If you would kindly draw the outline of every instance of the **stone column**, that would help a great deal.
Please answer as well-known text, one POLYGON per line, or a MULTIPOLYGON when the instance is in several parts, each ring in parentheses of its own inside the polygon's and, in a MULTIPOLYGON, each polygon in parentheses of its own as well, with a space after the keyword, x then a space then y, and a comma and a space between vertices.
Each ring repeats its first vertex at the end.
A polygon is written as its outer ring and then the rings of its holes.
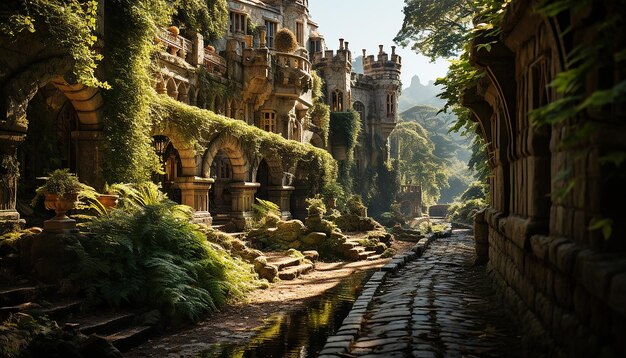
POLYGON ((215 179, 190 176, 176 177, 176 183, 181 191, 181 204, 194 208, 193 221, 197 223, 203 223, 209 225, 212 223, 212 218, 209 212, 209 191, 215 179))
POLYGON ((72 138, 74 143, 76 155, 76 173, 80 181, 92 186, 98 190, 104 188, 104 179, 102 175, 101 164, 101 150, 104 138, 103 131, 95 130, 72 131, 72 138))
POLYGON ((260 186, 260 183, 244 182, 237 182, 229 184, 229 188, 232 196, 231 207, 231 216, 239 229, 243 229, 245 227, 245 223, 247 219, 251 218, 252 214, 252 205, 254 202, 254 195, 260 186))
POLYGON ((489 228, 488 224, 485 219, 485 211, 484 209, 476 213, 474 220, 474 236, 476 255, 476 264, 486 264, 489 260, 489 243, 488 239, 489 235, 489 228))
POLYGON ((290 209, 290 204, 291 196, 295 188, 292 186, 272 186, 267 188, 268 195, 270 201, 278 205, 281 211, 281 218, 284 220, 291 220, 292 216, 290 209))
POLYGON ((203 35, 197 32, 190 32, 186 35, 189 36, 193 44, 191 53, 189 57, 189 61, 191 64, 196 66, 204 64, 204 40, 203 35))
POLYGON ((17 193, 17 187, 19 175, 19 163, 17 157, 17 146, 25 139, 25 135, 13 132, 4 132, 0 131, 0 235, 24 224, 24 220, 20 219, 20 216, 16 209, 17 193))

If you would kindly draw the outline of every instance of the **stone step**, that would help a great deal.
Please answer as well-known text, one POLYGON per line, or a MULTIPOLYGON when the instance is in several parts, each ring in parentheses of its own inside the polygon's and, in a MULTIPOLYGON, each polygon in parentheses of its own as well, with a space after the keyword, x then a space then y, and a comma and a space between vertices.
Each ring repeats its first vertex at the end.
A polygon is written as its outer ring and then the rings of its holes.
POLYGON ((307 259, 311 261, 312 262, 317 262, 319 258, 319 254, 317 251, 313 250, 309 250, 307 251, 303 251, 302 253, 305 257, 307 259))
POLYGON ((308 272, 313 269, 313 265, 311 264, 301 264, 301 265, 289 267, 279 272, 279 278, 282 280, 292 280, 307 272, 308 272))
POLYGON ((354 241, 346 241, 346 242, 341 244, 340 246, 340 250, 344 251, 348 251, 355 247, 359 246, 359 243, 354 241))
POLYGON ((104 338, 113 344, 116 348, 122 352, 124 352, 144 342, 150 335, 152 331, 153 327, 149 326, 132 326, 134 327, 127 328, 107 336, 104 338))
POLYGON ((35 301, 43 292, 49 291, 55 286, 49 285, 40 285, 29 284, 25 285, 22 285, 0 289, 0 307, 15 306, 23 303, 35 301))
POLYGON ((367 260, 370 256, 374 256, 378 254, 374 251, 363 251, 359 253, 359 260, 367 260))
POLYGON ((25 310, 26 313, 33 315, 45 315, 49 318, 53 320, 58 320, 65 317, 70 314, 79 312, 83 301, 79 300, 69 300, 67 301, 56 302, 49 306, 45 306, 32 309, 25 310))
POLYGON ((267 262, 269 264, 273 265, 277 267, 279 271, 284 269, 285 268, 290 267, 297 266, 301 264, 301 258, 297 258, 285 256, 277 256, 275 257, 268 257, 267 262))
POLYGON ((367 260, 371 261, 373 260, 377 260, 381 258, 381 254, 376 254, 374 255, 369 256, 368 255, 367 260))
POLYGON ((108 334, 122 329, 129 326, 133 323, 135 316, 133 313, 114 313, 109 315, 89 316, 79 317, 72 319, 68 319, 64 324, 78 324, 80 332, 86 335, 94 333, 101 335, 108 334))

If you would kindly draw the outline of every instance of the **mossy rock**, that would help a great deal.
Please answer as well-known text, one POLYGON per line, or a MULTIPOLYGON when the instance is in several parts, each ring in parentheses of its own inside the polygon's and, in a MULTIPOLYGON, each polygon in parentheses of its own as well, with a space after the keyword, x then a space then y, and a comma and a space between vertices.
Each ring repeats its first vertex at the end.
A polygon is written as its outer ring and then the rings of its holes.
POLYGON ((292 220, 288 221, 282 221, 278 222, 276 229, 271 233, 271 237, 282 240, 282 241, 291 242, 295 241, 304 233, 306 229, 303 223, 299 220, 292 220))
POLYGON ((331 236, 333 232, 340 232, 337 226, 332 222, 324 219, 320 216, 310 216, 305 219, 305 224, 307 229, 311 232, 324 232, 327 236, 331 236))
POLYGON ((255 272, 260 273, 261 269, 267 265, 267 258, 264 256, 260 256, 256 258, 255 258, 253 262, 254 268, 255 268, 255 272))
POLYGON ((276 266, 272 265, 264 265, 258 272, 260 278, 266 279, 270 282, 274 281, 278 275, 278 269, 276 266))
POLYGON ((320 232, 312 232, 307 235, 300 238, 300 241, 308 245, 315 247, 323 242, 327 237, 326 233, 320 232))

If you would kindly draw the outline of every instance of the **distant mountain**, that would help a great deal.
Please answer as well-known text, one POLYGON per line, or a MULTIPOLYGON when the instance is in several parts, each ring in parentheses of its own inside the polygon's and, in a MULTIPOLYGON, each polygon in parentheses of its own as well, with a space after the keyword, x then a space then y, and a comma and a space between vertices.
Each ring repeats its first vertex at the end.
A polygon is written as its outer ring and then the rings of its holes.
POLYGON ((410 86, 402 90, 402 93, 398 100, 398 107, 400 111, 406 110, 416 105, 430 105, 439 108, 443 107, 445 101, 435 96, 442 91, 440 86, 435 85, 433 81, 431 81, 426 85, 422 85, 418 76, 416 75, 412 77, 410 86))
POLYGON ((352 72, 363 74, 363 56, 361 55, 353 59, 352 64, 352 72))

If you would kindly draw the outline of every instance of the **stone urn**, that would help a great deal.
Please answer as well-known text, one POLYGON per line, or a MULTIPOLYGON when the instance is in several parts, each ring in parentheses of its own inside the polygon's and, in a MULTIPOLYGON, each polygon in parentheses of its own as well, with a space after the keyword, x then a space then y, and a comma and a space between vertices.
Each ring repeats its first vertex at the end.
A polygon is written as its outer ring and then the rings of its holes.
POLYGON ((97 200, 107 209, 112 209, 116 208, 118 203, 119 197, 119 195, 109 194, 101 194, 97 196, 97 200))
POLYGON ((51 219, 44 222, 44 231, 58 233, 73 232, 77 232, 75 220, 69 218, 66 214, 66 212, 74 208, 76 203, 78 194, 77 193, 67 194, 63 196, 60 196, 56 194, 46 193, 44 203, 46 209, 55 210, 56 216, 51 219))
POLYGON ((215 50, 214 46, 210 45, 207 45, 206 47, 206 51, 207 50, 212 53, 216 52, 215 51, 215 50))

